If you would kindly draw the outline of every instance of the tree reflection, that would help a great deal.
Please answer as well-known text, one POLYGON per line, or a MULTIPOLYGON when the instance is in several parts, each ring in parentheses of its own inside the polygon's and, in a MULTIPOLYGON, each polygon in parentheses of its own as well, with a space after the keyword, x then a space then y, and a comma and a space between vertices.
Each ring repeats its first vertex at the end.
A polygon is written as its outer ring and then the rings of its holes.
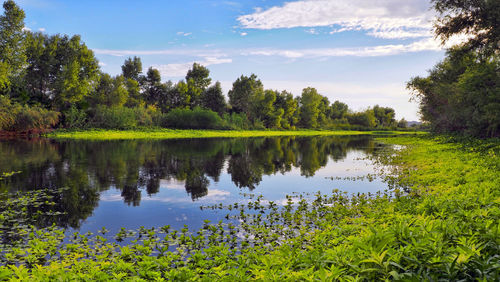
POLYGON ((311 177, 330 160, 337 161, 344 159, 349 150, 360 150, 368 154, 375 150, 374 141, 366 137, 344 137, 288 137, 229 139, 202 139, 147 141, 109 141, 105 142, 85 141, 64 141, 58 142, 45 139, 19 141, 0 141, 0 171, 22 171, 7 179, 0 181, 0 190, 7 191, 67 188, 56 197, 56 211, 66 212, 63 216, 39 221, 40 226, 46 226, 55 223, 60 226, 78 228, 81 222, 90 215, 98 204, 100 192, 110 189, 116 189, 120 191, 124 202, 129 205, 138 206, 141 202, 141 193, 154 194, 159 192, 162 180, 174 179, 183 183, 186 191, 193 201, 206 196, 211 182, 218 182, 225 166, 235 186, 245 189, 254 190, 260 183, 264 175, 285 174, 295 167, 300 169, 302 176, 311 177))

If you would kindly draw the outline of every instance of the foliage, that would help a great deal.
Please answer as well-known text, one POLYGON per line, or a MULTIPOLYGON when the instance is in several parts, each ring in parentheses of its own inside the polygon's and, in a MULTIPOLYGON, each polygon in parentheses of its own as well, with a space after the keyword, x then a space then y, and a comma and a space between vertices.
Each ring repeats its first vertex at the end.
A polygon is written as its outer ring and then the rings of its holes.
POLYGON ((134 109, 125 107, 108 107, 99 105, 91 111, 90 126, 91 127, 110 129, 128 129, 135 128, 137 125, 136 113, 135 113, 134 109))
POLYGON ((445 59, 431 70, 428 77, 415 77, 408 84, 408 88, 412 89, 414 97, 420 104, 420 110, 423 120, 429 122, 432 130, 438 132, 459 133, 472 136, 487 137, 500 136, 500 74, 498 70, 500 66, 499 56, 493 56, 486 60, 480 60, 480 55, 473 51, 468 51, 458 48, 449 50, 445 59))
POLYGON ((3 3, 4 14, 0 16, 0 92, 10 86, 10 82, 13 77, 20 75, 26 63, 26 59, 24 39, 25 35, 24 30, 23 32, 25 13, 13 0, 8 0, 3 3))
POLYGON ((186 109, 175 109, 171 111, 166 115, 165 120, 165 126, 173 128, 186 129, 221 129, 223 125, 222 118, 214 112, 209 110, 205 110, 200 108, 196 108, 192 110, 186 109))
POLYGON ((42 131, 50 128, 56 125, 59 120, 59 112, 50 111, 40 107, 34 106, 31 107, 26 105, 23 106, 17 103, 13 102, 7 97, 0 95, 0 130, 13 131, 20 131, 38 130, 42 131))
POLYGON ((202 93, 201 100, 201 105, 203 108, 211 110, 221 115, 226 111, 227 106, 220 82, 217 81, 213 86, 209 87, 202 93))
POLYGON ((22 280, 79 279, 95 280, 126 279, 163 280, 336 280, 479 280, 494 281, 500 278, 499 235, 499 185, 498 140, 489 141, 399 137, 384 139, 385 142, 403 145, 402 149, 388 149, 374 158, 392 172, 385 177, 394 190, 374 195, 364 194, 349 196, 335 189, 330 196, 318 194, 312 199, 300 196, 290 196, 284 207, 257 197, 245 204, 239 203, 223 207, 219 205, 203 208, 227 210, 229 222, 207 223, 199 230, 173 230, 168 226, 155 229, 142 228, 135 232, 123 230, 114 236, 121 245, 110 242, 105 236, 105 228, 98 234, 75 234, 65 239, 62 233, 52 229, 29 232, 30 244, 8 250, 2 255, 7 264, 0 267, 3 279, 13 278, 22 280), (230 220, 238 220, 240 225, 233 225, 230 220))
POLYGON ((500 50, 500 2, 492 0, 432 0, 435 10, 441 15, 436 23, 435 34, 440 37, 445 43, 451 36, 464 33, 470 35, 467 44, 469 48, 477 48, 482 49, 491 54, 491 53, 500 50))
MULTIPOLYGON (((63 111, 70 108, 74 104, 83 102, 84 98, 91 94, 98 80, 99 68, 97 59, 95 58, 92 50, 88 49, 77 35, 71 37, 58 35, 49 36, 39 32, 37 33, 27 33, 27 37, 26 41, 27 47, 27 60, 28 64, 23 82, 30 103, 38 103, 54 110, 63 111)), ((13 96, 21 96, 25 94, 21 93, 12 93, 13 96)))

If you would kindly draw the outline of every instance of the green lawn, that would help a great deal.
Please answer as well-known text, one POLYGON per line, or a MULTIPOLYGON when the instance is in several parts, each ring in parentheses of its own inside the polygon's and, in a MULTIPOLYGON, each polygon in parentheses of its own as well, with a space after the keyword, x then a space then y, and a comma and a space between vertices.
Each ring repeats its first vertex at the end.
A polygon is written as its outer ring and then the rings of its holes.
POLYGON ((383 135, 387 134, 392 135, 399 134, 423 134, 423 132, 385 131, 347 131, 307 130, 285 131, 276 131, 230 130, 186 130, 164 129, 152 129, 148 130, 94 130, 72 131, 56 131, 47 135, 47 137, 59 139, 76 139, 99 140, 134 139, 167 139, 190 138, 205 138, 228 137, 253 137, 276 136, 304 136, 337 135, 383 135))

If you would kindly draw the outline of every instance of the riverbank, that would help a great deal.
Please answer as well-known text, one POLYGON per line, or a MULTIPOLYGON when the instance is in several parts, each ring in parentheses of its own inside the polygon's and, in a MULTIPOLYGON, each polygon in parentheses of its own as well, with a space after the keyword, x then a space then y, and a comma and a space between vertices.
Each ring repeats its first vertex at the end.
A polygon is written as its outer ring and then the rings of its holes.
MULTIPOLYGON (((373 157, 385 171, 381 174, 395 189, 376 195, 346 195, 336 190, 329 195, 318 195, 316 201, 308 203, 304 201, 278 209, 275 204, 255 199, 245 206, 213 207, 237 210, 235 219, 242 223, 237 227, 220 224, 210 224, 198 231, 185 229, 173 232, 167 228, 141 230, 131 236, 136 240, 125 246, 119 246, 102 236, 77 235, 70 244, 63 244, 64 235, 51 230, 31 234, 29 245, 5 251, 4 256, 14 262, 0 267, 1 279, 40 280, 125 280, 130 279, 159 280, 290 280, 411 280, 474 280, 497 281, 500 275, 500 157, 500 142, 496 140, 479 140, 457 141, 442 137, 402 137, 378 138, 379 141, 400 146, 380 152, 373 157), (169 252, 170 246, 178 246, 177 252, 169 252)), ((122 239, 128 231, 115 237, 122 239)))
POLYGON ((346 131, 310 130, 279 131, 237 130, 186 130, 164 129, 147 129, 145 130, 94 130, 72 131, 62 131, 64 130, 55 131, 45 135, 46 137, 58 139, 74 139, 97 140, 143 139, 170 139, 193 138, 243 137, 255 137, 278 136, 319 136, 342 135, 382 135, 425 134, 424 132, 408 131, 346 131))

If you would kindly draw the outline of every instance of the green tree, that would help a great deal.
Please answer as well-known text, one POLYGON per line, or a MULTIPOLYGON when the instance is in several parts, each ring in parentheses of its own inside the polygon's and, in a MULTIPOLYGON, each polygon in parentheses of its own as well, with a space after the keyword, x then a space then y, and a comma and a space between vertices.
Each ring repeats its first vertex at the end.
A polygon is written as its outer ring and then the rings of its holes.
POLYGON ((113 78, 108 74, 102 74, 98 85, 94 93, 89 97, 89 101, 91 105, 95 107, 99 105, 104 105, 108 107, 120 106, 124 105, 127 100, 128 96, 128 92, 125 83, 125 78, 121 75, 113 78))
POLYGON ((274 104, 275 109, 282 109, 283 113, 282 117, 280 121, 280 127, 287 129, 291 128, 297 124, 297 120, 294 117, 297 111, 298 105, 298 100, 294 99, 293 94, 286 91, 282 91, 276 95, 276 100, 274 104))
POLYGON ((25 14, 23 10, 12 0, 8 0, 3 3, 4 14, 0 16, 0 91, 6 89, 10 84, 11 78, 21 75, 25 67, 26 63, 25 44, 24 45, 25 35, 23 31, 25 14))
POLYGON ((454 35, 464 33, 471 36, 467 43, 470 48, 477 48, 482 49, 489 53, 500 50, 500 1, 496 0, 432 0, 435 10, 440 14, 435 26, 435 32, 444 42, 454 35))
POLYGON ((430 123, 431 130, 437 132, 449 132, 484 137, 500 136, 500 72, 500 60, 498 56, 492 56, 487 60, 482 60, 483 56, 475 51, 464 50, 463 48, 455 48, 448 51, 446 58, 432 69, 427 77, 415 77, 406 86, 412 90, 413 98, 419 102, 421 119, 430 123))
POLYGON ((227 107, 224 95, 223 94, 220 82, 217 81, 214 85, 206 89, 202 94, 201 101, 202 107, 206 108, 218 113, 220 116, 224 113, 227 107))
POLYGON ((374 128, 376 125, 376 121, 375 117, 374 112, 372 109, 368 109, 362 112, 359 112, 348 114, 347 117, 349 124, 361 126, 365 128, 374 128))
POLYGON ((344 119, 349 110, 348 105, 339 101, 334 101, 336 102, 332 103, 330 111, 330 118, 334 120, 339 120, 344 119))
POLYGON ((132 79, 136 81, 140 81, 140 76, 142 72, 142 63, 140 58, 135 56, 131 58, 126 59, 124 63, 121 68, 122 68, 122 75, 127 79, 132 79))
POLYGON ((41 33, 30 34, 29 33, 27 41, 28 67, 25 74, 24 82, 30 100, 42 103, 55 110, 62 111, 68 109, 75 104, 82 102, 87 95, 92 92, 98 83, 99 75, 99 69, 98 62, 92 51, 85 46, 80 40, 80 36, 75 36, 71 37, 58 35, 48 36, 41 33))
POLYGON ((255 96, 259 96, 263 94, 264 90, 262 82, 258 80, 256 75, 254 73, 248 77, 243 75, 234 82, 232 88, 228 94, 229 98, 229 102, 235 112, 240 113, 245 113, 249 118, 251 115, 251 103, 255 96))
POLYGON ((303 89, 302 94, 300 98, 300 122, 303 127, 308 128, 316 128, 318 125, 318 118, 320 113, 320 109, 319 107, 322 102, 323 96, 319 94, 315 88, 309 87, 303 89))
POLYGON ((379 105, 375 105, 373 108, 374 115, 376 120, 377 126, 386 127, 394 126, 396 124, 395 115, 395 110, 389 107, 380 107, 379 105))

